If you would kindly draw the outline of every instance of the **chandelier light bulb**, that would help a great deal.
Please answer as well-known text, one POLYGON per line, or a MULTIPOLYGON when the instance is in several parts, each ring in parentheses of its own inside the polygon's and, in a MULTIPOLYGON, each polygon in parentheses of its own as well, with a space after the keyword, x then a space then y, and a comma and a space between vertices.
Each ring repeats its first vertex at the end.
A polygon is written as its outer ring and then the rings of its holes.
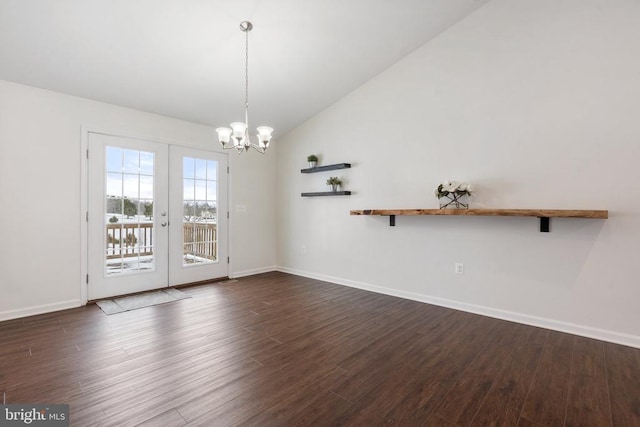
POLYGON ((230 138, 232 131, 232 129, 225 127, 219 127, 221 128, 216 128, 216 132, 218 133, 218 137, 219 141, 223 144, 228 143, 230 142, 230 138))
POLYGON ((270 140, 271 140, 272 136, 273 128, 266 126, 261 126, 257 128, 258 135, 258 139, 260 144, 262 148, 268 148, 270 140))
POLYGON ((231 128, 233 133, 233 137, 238 140, 244 138, 246 132, 248 127, 246 123, 242 122, 234 122, 232 123, 231 124, 231 128))

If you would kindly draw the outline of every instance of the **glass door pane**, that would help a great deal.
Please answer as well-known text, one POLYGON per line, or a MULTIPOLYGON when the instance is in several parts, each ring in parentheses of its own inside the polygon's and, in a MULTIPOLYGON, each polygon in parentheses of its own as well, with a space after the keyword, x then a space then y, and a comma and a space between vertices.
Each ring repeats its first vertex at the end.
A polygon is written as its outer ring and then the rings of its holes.
POLYGON ((106 276, 155 270, 153 247, 153 235, 154 153, 114 146, 105 146, 105 203, 104 222, 106 241, 104 263, 106 276))
POLYGON ((183 161, 182 191, 183 216, 182 225, 183 267, 217 262, 217 248, 218 244, 217 233, 217 186, 218 178, 217 174, 218 164, 217 160, 210 160, 184 156, 183 161))

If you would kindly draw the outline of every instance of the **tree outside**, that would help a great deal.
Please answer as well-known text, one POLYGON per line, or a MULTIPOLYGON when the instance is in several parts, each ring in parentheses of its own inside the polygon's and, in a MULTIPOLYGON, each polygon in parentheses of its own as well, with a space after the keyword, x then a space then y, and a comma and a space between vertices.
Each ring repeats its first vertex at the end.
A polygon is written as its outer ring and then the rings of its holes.
POLYGON ((123 206, 124 214, 129 218, 136 215, 138 212, 136 205, 129 199, 124 197, 123 202, 123 206))
POLYGON ((153 202, 149 202, 151 203, 146 203, 142 206, 144 206, 144 210, 143 214, 148 217, 149 220, 151 220, 153 216, 153 202))

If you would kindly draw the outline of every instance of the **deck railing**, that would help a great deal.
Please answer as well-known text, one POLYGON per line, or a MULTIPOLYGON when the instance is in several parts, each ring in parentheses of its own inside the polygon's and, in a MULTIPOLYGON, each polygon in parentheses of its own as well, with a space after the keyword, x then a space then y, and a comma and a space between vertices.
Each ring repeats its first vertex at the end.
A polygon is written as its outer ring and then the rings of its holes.
MULTIPOLYGON (((153 255, 153 223, 127 223, 119 224, 106 224, 106 258, 109 259, 153 255)), ((183 223, 183 237, 184 247, 183 252, 185 256, 199 257, 213 260, 217 259, 217 228, 215 223, 195 222, 183 223)))
POLYGON ((106 259, 133 257, 151 255, 153 254, 153 223, 126 223, 120 224, 106 224, 106 259))
POLYGON ((211 260, 217 259, 217 228, 215 223, 190 222, 183 224, 184 256, 190 256, 204 258, 211 260))

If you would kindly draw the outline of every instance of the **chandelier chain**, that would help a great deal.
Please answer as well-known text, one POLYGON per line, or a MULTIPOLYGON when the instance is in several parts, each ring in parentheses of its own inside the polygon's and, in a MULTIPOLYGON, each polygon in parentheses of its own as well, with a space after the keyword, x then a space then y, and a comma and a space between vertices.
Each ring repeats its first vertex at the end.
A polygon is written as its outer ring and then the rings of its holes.
POLYGON ((249 86, 248 68, 249 54, 248 52, 249 48, 249 31, 244 32, 246 36, 245 49, 245 107, 248 108, 249 86))

